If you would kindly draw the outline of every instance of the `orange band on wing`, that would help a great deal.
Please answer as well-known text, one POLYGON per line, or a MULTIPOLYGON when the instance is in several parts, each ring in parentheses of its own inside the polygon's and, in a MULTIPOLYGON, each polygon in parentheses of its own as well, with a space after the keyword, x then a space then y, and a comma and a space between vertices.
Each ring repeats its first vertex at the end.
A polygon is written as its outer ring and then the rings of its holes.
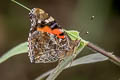
POLYGON ((53 29, 52 32, 54 34, 61 34, 62 32, 58 29, 53 29))
POLYGON ((53 32, 52 33, 57 35, 57 37, 62 38, 66 38, 63 36, 58 35, 62 33, 60 29, 55 29, 51 31, 53 32))
POLYGON ((50 33, 54 34, 59 38, 65 38, 65 36, 60 36, 59 34, 63 33, 59 30, 61 29, 53 29, 53 30, 48 26, 46 26, 42 28, 38 27, 37 26, 37 31, 47 32, 50 33))
POLYGON ((38 26, 37 31, 41 31, 45 32, 52 33, 52 30, 48 27, 50 26, 46 26, 42 28, 39 28, 38 26))
POLYGON ((58 38, 63 38, 64 40, 65 36, 61 36, 57 35, 58 38))

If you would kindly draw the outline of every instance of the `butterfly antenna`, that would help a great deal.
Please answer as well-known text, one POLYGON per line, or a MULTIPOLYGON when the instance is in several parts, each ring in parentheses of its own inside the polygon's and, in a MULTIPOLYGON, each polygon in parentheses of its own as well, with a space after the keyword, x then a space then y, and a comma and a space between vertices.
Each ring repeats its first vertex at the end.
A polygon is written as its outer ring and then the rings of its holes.
POLYGON ((14 0, 10 0, 15 3, 28 10, 31 11, 31 9, 18 2, 14 0))

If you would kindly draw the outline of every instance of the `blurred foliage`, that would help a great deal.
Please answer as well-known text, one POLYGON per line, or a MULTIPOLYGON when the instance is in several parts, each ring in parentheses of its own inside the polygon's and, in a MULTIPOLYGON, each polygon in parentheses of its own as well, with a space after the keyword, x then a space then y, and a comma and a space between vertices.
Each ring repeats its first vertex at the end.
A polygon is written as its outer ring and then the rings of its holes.
MULTIPOLYGON (((43 9, 49 13, 49 15, 53 16, 60 25, 66 29, 78 30, 83 38, 92 42, 95 43, 103 48, 104 48, 109 51, 112 51, 119 56, 120 56, 120 36, 119 38, 120 30, 120 1, 118 0, 17 0, 21 3, 31 8, 36 7, 42 8, 43 9), (89 20, 89 18, 94 15, 95 19, 92 21, 89 20), (89 31, 88 35, 83 34, 87 31, 89 31)), ((0 2, 0 55, 1 55, 9 49, 14 46, 22 42, 26 41, 28 36, 30 25, 29 17, 28 15, 28 11, 13 3, 9 0, 4 0, 0 2)), ((0 80, 22 80, 32 80, 34 79, 41 74, 56 66, 57 63, 45 64, 31 64, 29 60, 27 55, 23 54, 25 55, 16 56, 14 57, 2 64, 0 64, 0 80)), ((120 77, 120 68, 108 61, 107 61, 105 62, 104 62, 93 64, 79 66, 65 70, 57 79, 58 80, 118 80, 120 77)), ((91 52, 87 49, 83 51, 83 52, 80 56, 86 55, 91 52)))

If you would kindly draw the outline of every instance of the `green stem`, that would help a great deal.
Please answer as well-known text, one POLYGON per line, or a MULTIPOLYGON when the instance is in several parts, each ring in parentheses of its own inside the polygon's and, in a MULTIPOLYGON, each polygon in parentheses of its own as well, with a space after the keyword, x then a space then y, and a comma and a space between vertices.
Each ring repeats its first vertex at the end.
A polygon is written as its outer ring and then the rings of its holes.
POLYGON ((10 0, 15 3, 28 10, 31 11, 31 9, 18 2, 14 0, 10 0))
MULTIPOLYGON (((46 80, 55 80, 57 77, 65 68, 71 61, 72 63, 72 61, 75 57, 76 56, 82 51, 85 46, 86 45, 82 45, 82 46, 77 48, 80 48, 75 50, 78 50, 73 53, 74 54, 76 55, 74 57, 73 55, 65 57, 63 61, 61 61, 58 65, 50 74, 46 80)), ((79 46, 80 46, 80 45, 79 44, 79 46)))

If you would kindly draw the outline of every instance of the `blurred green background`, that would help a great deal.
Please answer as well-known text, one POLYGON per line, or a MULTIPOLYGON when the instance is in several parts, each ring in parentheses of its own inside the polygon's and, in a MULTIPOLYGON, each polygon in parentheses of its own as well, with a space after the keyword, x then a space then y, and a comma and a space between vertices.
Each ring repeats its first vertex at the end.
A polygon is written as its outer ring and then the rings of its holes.
MULTIPOLYGON (((56 20, 63 28, 68 29, 77 30, 81 32, 80 34, 84 39, 92 42, 108 51, 114 52, 116 55, 120 56, 120 0, 16 0, 19 2, 31 8, 37 7, 42 9, 49 13, 49 15, 53 16, 56 20), (92 22, 90 19, 91 16, 95 16, 95 18, 92 22), (84 35, 87 30, 89 33, 88 35, 84 35)), ((27 41, 30 25, 29 17, 28 15, 29 11, 13 3, 9 0, 1 0, 0 5, 0 56, 4 54, 7 51, 16 45, 17 45, 22 42, 27 41)), ((53 68, 57 65, 57 63, 43 64, 31 64, 27 55, 28 54, 23 54, 12 57, 8 60, 0 65, 0 80, 32 80, 39 76, 41 74, 53 68)), ((120 67, 117 66, 109 61, 106 61, 102 62, 91 64, 82 65, 71 68, 64 70, 61 74, 56 80, 120 80, 120 67)), ((86 49, 78 56, 82 56, 93 53, 92 50, 91 52, 88 48, 84 48, 86 49)))

